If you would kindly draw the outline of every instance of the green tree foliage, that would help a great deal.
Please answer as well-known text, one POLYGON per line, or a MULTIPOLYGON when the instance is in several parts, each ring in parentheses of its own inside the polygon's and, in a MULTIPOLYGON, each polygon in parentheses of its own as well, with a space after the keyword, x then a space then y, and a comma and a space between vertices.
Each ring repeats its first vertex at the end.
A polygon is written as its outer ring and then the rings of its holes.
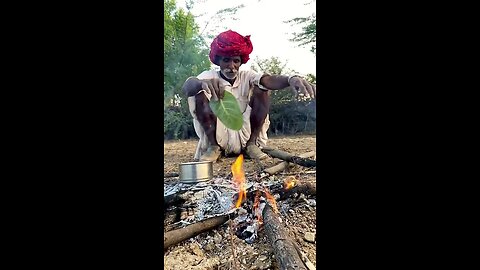
POLYGON ((187 138, 190 134, 194 133, 191 115, 188 110, 188 106, 185 95, 181 92, 181 87, 187 78, 191 76, 195 76, 206 70, 210 69, 210 62, 208 56, 208 47, 204 45, 203 40, 199 34, 198 26, 195 22, 194 17, 190 12, 177 7, 175 0, 164 0, 164 107, 164 132, 165 138, 187 138))
POLYGON ((164 91, 165 102, 169 102, 177 94, 181 94, 180 89, 186 78, 197 75, 203 71, 210 69, 210 62, 208 58, 208 47, 204 46, 201 38, 198 32, 198 27, 195 22, 193 15, 189 12, 185 12, 183 9, 177 8, 174 0, 165 0, 164 3, 164 91))
MULTIPOLYGON (((302 30, 298 33, 294 32, 293 35, 294 37, 290 40, 297 43, 300 46, 310 45, 311 47, 310 51, 316 54, 316 15, 314 12, 311 16, 305 17, 297 17, 284 22, 294 25, 302 25, 302 30)), ((309 3, 305 4, 305 6, 316 2, 314 0, 309 3)))
POLYGON ((287 64, 287 61, 286 63, 282 63, 282 61, 277 57, 272 57, 268 59, 262 59, 258 57, 256 57, 252 66, 251 65, 252 70, 256 71, 257 72, 263 72, 268 73, 274 75, 282 75, 290 72, 294 72, 294 71, 286 68, 287 64))
POLYGON ((305 77, 306 80, 311 83, 316 84, 316 76, 313 74, 307 74, 305 77))

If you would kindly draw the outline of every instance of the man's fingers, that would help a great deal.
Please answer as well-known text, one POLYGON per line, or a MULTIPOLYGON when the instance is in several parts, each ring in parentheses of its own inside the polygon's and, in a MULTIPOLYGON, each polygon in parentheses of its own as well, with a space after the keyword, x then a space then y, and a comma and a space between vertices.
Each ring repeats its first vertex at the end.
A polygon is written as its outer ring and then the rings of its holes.
POLYGON ((291 85, 290 88, 292 92, 295 96, 296 99, 298 96, 298 87, 297 87, 293 85, 291 85))
POLYGON ((225 89, 224 87, 219 87, 219 91, 218 96, 220 99, 223 99, 224 95, 225 89))
POLYGON ((309 95, 308 91, 307 90, 305 85, 301 82, 299 82, 297 86, 298 91, 300 92, 304 95, 308 97, 309 95))
POLYGON ((214 92, 215 94, 215 99, 216 101, 219 97, 219 90, 218 81, 214 79, 211 80, 212 92, 212 97, 214 92))
POLYGON ((219 99, 223 99, 224 95, 224 86, 219 82, 221 81, 217 80, 215 82, 215 86, 217 90, 217 95, 219 99))
POLYGON ((208 82, 202 82, 202 89, 206 91, 207 94, 211 94, 211 92, 212 92, 210 87, 209 86, 208 82))
POLYGON ((219 99, 216 91, 213 87, 212 85, 212 90, 211 92, 212 98, 215 102, 216 101, 219 99))
POLYGON ((306 81, 303 82, 306 88, 306 90, 308 93, 308 97, 314 98, 315 96, 315 94, 312 88, 311 84, 306 81))

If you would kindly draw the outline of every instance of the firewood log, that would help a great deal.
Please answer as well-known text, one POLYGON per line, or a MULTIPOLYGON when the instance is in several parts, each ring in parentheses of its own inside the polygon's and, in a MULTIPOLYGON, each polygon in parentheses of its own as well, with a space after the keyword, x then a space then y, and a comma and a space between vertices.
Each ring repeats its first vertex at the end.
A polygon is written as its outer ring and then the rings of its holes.
POLYGON ((164 250, 171 246, 190 238, 198 235, 202 233, 210 230, 228 221, 232 214, 226 214, 224 215, 210 218, 187 226, 183 228, 178 229, 166 232, 164 235, 164 250))
POLYGON ((264 230, 267 237, 273 249, 275 257, 278 263, 279 263, 280 269, 285 270, 295 269, 298 270, 308 270, 298 253, 293 240, 288 234, 285 228, 285 224, 281 220, 279 215, 275 213, 271 206, 268 203, 263 210, 263 218, 264 230))
POLYGON ((316 167, 316 162, 317 161, 306 158, 302 158, 298 156, 295 156, 287 152, 276 149, 268 148, 263 148, 262 151, 272 157, 281 159, 285 161, 297 164, 306 167, 316 167))
MULTIPOLYGON (((286 161, 284 161, 280 163, 271 167, 265 169, 264 172, 268 173, 268 174, 272 175, 278 172, 282 171, 291 166, 293 166, 294 165, 286 161)), ((306 153, 298 155, 298 157, 305 158, 307 158, 315 156, 315 151, 311 151, 306 153)))

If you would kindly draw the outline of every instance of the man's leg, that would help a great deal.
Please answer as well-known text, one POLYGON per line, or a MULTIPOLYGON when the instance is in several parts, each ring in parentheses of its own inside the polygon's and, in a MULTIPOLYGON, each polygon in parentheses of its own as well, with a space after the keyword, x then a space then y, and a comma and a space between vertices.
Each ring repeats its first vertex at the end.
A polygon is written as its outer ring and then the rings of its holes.
POLYGON ((249 104, 252 109, 250 117, 251 133, 250 137, 246 144, 246 151, 250 158, 258 158, 260 159, 268 156, 260 150, 256 144, 257 139, 264 124, 269 110, 270 104, 270 100, 268 91, 262 91, 258 86, 254 86, 253 93, 249 104))
POLYGON ((206 96, 202 93, 195 96, 195 113, 198 120, 201 125, 205 131, 207 136, 209 145, 207 151, 200 157, 200 161, 216 161, 221 153, 220 148, 217 142, 216 137, 216 127, 217 119, 211 110, 209 106, 209 101, 206 96))

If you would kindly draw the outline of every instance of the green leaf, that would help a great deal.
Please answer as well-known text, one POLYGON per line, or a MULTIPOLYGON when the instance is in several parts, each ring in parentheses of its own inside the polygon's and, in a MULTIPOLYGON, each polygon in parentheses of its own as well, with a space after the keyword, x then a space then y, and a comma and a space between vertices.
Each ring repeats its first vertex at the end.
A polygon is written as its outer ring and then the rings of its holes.
POLYGON ((209 105, 213 112, 217 117, 227 128, 238 131, 242 128, 243 124, 243 116, 237 101, 235 97, 229 92, 225 90, 223 99, 219 99, 218 101, 210 100, 209 105))

